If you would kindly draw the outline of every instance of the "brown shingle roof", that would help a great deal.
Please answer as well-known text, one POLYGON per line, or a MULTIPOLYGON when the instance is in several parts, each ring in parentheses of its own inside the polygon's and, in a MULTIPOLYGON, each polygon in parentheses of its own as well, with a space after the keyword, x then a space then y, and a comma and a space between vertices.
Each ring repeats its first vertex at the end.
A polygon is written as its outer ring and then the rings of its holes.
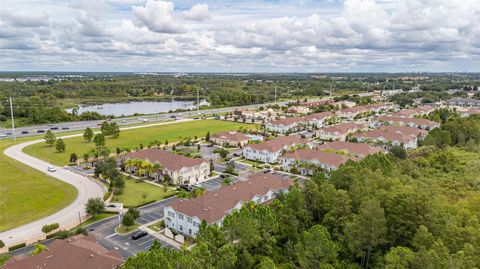
POLYGON ((323 131, 325 133, 332 133, 347 134, 352 131, 350 130, 357 129, 361 129, 365 127, 364 125, 359 124, 351 122, 347 122, 349 123, 342 123, 335 125, 320 128, 319 131, 323 131))
POLYGON ((354 137, 374 138, 375 139, 382 137, 389 141, 397 141, 402 143, 406 143, 413 140, 418 136, 424 136, 429 133, 427 131, 412 127, 400 126, 381 126, 380 128, 361 133, 354 134, 354 137))
POLYGON ((304 139, 299 138, 298 136, 293 135, 291 136, 282 136, 275 139, 262 142, 258 144, 251 144, 247 146, 255 150, 266 150, 269 152, 277 152, 281 150, 284 146, 301 145, 306 145, 308 141, 304 139))
POLYGON ((248 141, 250 138, 242 133, 241 132, 233 131, 225 131, 227 132, 223 132, 215 134, 212 137, 214 138, 221 139, 229 141, 238 142, 248 141))
POLYGON ((339 168, 338 167, 346 162, 350 159, 347 156, 331 152, 327 152, 316 150, 306 149, 299 150, 292 152, 287 153, 282 157, 284 158, 307 161, 312 160, 316 160, 321 163, 322 163, 339 168))
POLYGON ((356 143, 340 141, 335 141, 333 142, 329 142, 318 146, 317 149, 322 150, 346 151, 351 154, 354 154, 358 156, 366 156, 372 154, 374 154, 385 151, 382 148, 378 147, 371 146, 365 143, 356 143))
POLYGON ((207 192, 200 197, 188 200, 186 199, 179 199, 168 205, 176 211, 191 217, 197 217, 202 220, 206 220, 210 224, 214 223, 222 219, 232 209, 240 202, 246 202, 250 201, 257 195, 263 196, 270 190, 276 191, 289 188, 294 183, 292 179, 285 179, 277 175, 260 173, 249 176, 247 181, 240 181, 233 185, 221 187, 218 191, 207 192))
POLYGON ((96 243, 96 238, 92 235, 86 237, 79 235, 62 240, 56 240, 48 245, 48 250, 34 256, 20 257, 14 257, 1 269, 83 269, 87 268, 104 269, 113 269, 124 262, 118 250, 109 251, 96 243))
POLYGON ((182 155, 175 154, 169 151, 157 149, 146 149, 135 152, 129 153, 124 157, 127 159, 137 159, 148 160, 153 163, 159 163, 166 169, 174 171, 179 170, 184 167, 188 167, 197 166, 201 164, 206 161, 200 158, 192 158, 186 157, 182 155))
POLYGON ((288 126, 297 123, 299 123, 303 122, 303 117, 289 117, 291 118, 286 118, 278 120, 272 121, 268 124, 275 125, 279 125, 288 126))
POLYGON ((416 125, 422 126, 435 127, 439 125, 439 123, 427 119, 419 118, 397 117, 399 116, 382 116, 378 117, 379 122, 380 121, 387 122, 401 122, 405 124, 409 124, 412 123, 416 125))

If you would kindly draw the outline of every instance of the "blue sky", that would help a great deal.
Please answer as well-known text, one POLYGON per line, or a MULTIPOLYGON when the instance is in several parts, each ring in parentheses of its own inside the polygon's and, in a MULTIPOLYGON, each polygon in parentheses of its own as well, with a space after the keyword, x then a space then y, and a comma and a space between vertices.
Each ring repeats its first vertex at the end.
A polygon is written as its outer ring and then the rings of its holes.
POLYGON ((2 0, 0 4, 0 70, 5 71, 68 71, 229 72, 366 72, 465 71, 480 72, 480 6, 476 0, 371 0, 229 1, 225 0, 213 1, 102 0, 2 0))

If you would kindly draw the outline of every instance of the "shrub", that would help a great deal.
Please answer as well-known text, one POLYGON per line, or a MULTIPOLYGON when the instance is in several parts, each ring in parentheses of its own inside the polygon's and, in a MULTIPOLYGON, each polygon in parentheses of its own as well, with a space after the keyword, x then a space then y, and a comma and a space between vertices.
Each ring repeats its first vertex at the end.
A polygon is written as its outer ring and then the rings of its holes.
POLYGON ((26 246, 26 243, 23 243, 19 244, 9 247, 8 251, 10 252, 24 247, 26 246))
POLYGON ((35 243, 34 246, 35 246, 34 250, 30 253, 31 256, 36 255, 47 250, 47 247, 46 246, 41 244, 35 243))
POLYGON ((3 248, 5 245, 3 241, 1 239, 0 241, 0 248, 3 248))
POLYGON ((88 234, 88 230, 84 227, 77 227, 74 232, 75 235, 83 234, 85 236, 89 235, 88 234))
POLYGON ((57 223, 51 223, 53 224, 48 224, 44 225, 41 229, 41 231, 47 234, 48 233, 59 228, 59 224, 57 223))

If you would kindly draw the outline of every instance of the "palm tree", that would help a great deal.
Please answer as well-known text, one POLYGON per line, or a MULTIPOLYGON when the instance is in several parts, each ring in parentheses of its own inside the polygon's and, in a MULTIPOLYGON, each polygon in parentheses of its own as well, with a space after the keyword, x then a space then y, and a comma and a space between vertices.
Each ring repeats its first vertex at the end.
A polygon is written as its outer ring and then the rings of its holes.
MULTIPOLYGON (((162 174, 163 172, 163 168, 161 164, 159 163, 154 163, 151 168, 151 173, 149 174, 153 173, 157 173, 157 175, 162 174)), ((157 178, 158 180, 158 177, 157 178)))

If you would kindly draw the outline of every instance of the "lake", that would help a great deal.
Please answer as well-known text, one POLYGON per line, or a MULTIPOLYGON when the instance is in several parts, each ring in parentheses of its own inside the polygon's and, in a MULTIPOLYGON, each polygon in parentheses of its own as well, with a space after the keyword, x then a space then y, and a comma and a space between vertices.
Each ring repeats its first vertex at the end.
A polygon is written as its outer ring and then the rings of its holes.
MULTIPOLYGON (((164 102, 156 101, 144 101, 140 102, 118 103, 107 103, 99 105, 81 105, 78 110, 78 114, 89 111, 93 112, 97 112, 103 115, 123 116, 128 116, 136 114, 154 114, 164 112, 174 111, 178 109, 196 109, 195 102, 191 101, 173 101, 169 102, 163 101, 164 102)), ((208 105, 205 100, 201 100, 200 105, 208 105)), ((71 113, 72 109, 67 109, 67 112, 71 113)))

